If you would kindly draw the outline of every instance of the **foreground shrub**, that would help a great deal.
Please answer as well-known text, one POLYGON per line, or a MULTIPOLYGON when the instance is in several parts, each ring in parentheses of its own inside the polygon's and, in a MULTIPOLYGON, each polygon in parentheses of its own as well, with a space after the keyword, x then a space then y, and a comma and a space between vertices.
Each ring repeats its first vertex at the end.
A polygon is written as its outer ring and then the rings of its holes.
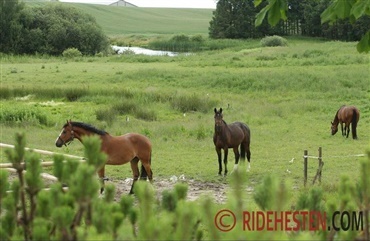
MULTIPOLYGON (((17 134, 15 148, 6 150, 6 155, 16 172, 18 177, 9 185, 8 174, 0 169, 0 233, 2 240, 241 240, 366 240, 369 235, 370 175, 370 151, 366 160, 361 161, 359 181, 354 185, 347 176, 342 178, 338 189, 339 195, 331 199, 327 200, 321 187, 301 190, 297 204, 291 206, 288 193, 290 189, 282 182, 268 175, 256 187, 253 197, 258 206, 258 213, 266 216, 270 211, 298 210, 320 212, 327 212, 330 218, 335 211, 356 210, 364 214, 363 230, 336 231, 335 229, 327 230, 315 230, 313 217, 305 216, 304 220, 292 219, 301 229, 289 232, 277 230, 285 222, 271 223, 272 219, 258 219, 256 226, 261 225, 266 229, 252 231, 246 230, 245 213, 254 214, 249 205, 250 197, 246 197, 247 175, 243 162, 229 177, 230 185, 228 200, 225 204, 216 204, 207 195, 197 201, 187 201, 187 184, 177 183, 172 190, 164 190, 159 199, 150 183, 144 181, 135 183, 135 196, 123 195, 118 201, 114 201, 115 189, 113 185, 106 185, 105 196, 98 198, 99 184, 95 173, 104 163, 106 156, 100 152, 100 139, 96 137, 87 137, 84 141, 86 162, 83 163, 77 160, 67 160, 59 155, 54 156, 54 175, 60 180, 50 186, 50 191, 42 190, 44 183, 41 177, 42 171, 40 156, 34 153, 25 151, 26 144, 24 135, 17 134), (231 213, 233 214, 235 227, 224 232, 221 228, 230 227, 231 213), (25 166, 23 160, 27 160, 27 173, 23 175, 25 166), (275 232, 267 228, 275 225, 275 232), (68 185, 68 191, 63 190, 63 185, 68 185)), ((342 221, 338 214, 337 220, 322 220, 329 226, 342 221)), ((279 220, 284 219, 278 215, 279 220)))
POLYGON ((288 45, 288 41, 284 38, 276 35, 272 36, 268 36, 262 39, 260 42, 263 47, 267 47, 282 46, 286 46, 288 45))

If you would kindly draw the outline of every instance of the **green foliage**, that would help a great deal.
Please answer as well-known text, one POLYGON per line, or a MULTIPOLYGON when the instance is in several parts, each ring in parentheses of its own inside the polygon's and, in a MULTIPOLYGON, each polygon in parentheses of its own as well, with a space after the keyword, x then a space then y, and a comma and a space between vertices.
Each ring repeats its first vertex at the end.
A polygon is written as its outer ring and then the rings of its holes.
MULTIPOLYGON (((23 240, 30 240, 38 239, 47 240, 88 240, 92 239, 105 240, 206 240, 235 240, 241 237, 246 238, 242 220, 242 212, 252 210, 246 204, 245 188, 248 183, 244 165, 240 166, 231 176, 230 189, 232 191, 226 204, 217 205, 208 197, 199 202, 187 201, 187 185, 182 183, 176 184, 173 189, 164 191, 160 203, 156 199, 156 193, 150 183, 140 181, 135 184, 136 197, 124 195, 115 203, 114 198, 115 187, 111 185, 107 185, 105 197, 98 198, 98 185, 95 176, 96 168, 101 164, 104 157, 99 151, 100 143, 98 138, 88 138, 84 140, 87 163, 78 163, 74 172, 70 174, 69 190, 63 192, 61 183, 52 184, 49 191, 42 191, 43 182, 40 176, 41 169, 39 156, 31 152, 25 152, 25 140, 24 135, 17 135, 15 149, 7 152, 8 158, 20 174, 10 187, 11 193, 4 192, 9 189, 2 184, 7 181, 1 172, 0 219, 0 233, 2 238, 9 240, 20 239, 19 234, 23 234, 23 240), (232 211, 235 215, 236 227, 228 232, 222 232, 216 228, 216 222, 215 215, 225 209, 232 211), (31 162, 24 181, 22 173, 24 169, 21 163, 24 157, 31 162), (22 219, 22 225, 16 221, 18 217, 22 219)), ((339 199, 331 199, 327 202, 325 193, 321 187, 314 187, 308 190, 302 190, 297 204, 293 205, 297 211, 313 211, 322 213, 327 212, 327 226, 340 221, 329 219, 334 211, 359 210, 368 216, 369 198, 369 180, 370 151, 367 159, 361 162, 362 166, 358 188, 354 188, 352 183, 348 177, 341 178, 339 199)), ((261 209, 265 211, 286 211, 289 195, 284 183, 267 174, 261 184, 257 186, 253 195, 261 209)), ((358 238, 359 232, 355 230, 344 232, 337 232, 332 229, 328 230, 313 231, 307 234, 303 231, 297 232, 292 236, 284 232, 263 230, 249 233, 247 240, 263 239, 276 240, 324 240, 328 239, 345 240, 358 238)), ((368 222, 360 235, 369 235, 368 222)), ((55 156, 54 161, 58 164, 62 160, 61 156, 55 156)), ((312 221, 298 220, 307 224, 312 221)), ((70 172, 66 169, 60 172, 70 172)))
POLYGON ((261 41, 261 45, 264 47, 268 47, 283 46, 287 46, 288 42, 285 38, 279 36, 273 35, 275 36, 270 36, 264 37, 261 41))
POLYGON ((149 110, 143 107, 134 99, 126 99, 117 103, 113 104, 112 108, 108 112, 112 114, 113 116, 116 112, 117 113, 121 115, 126 115, 130 114, 135 116, 136 118, 149 121, 153 121, 157 119, 156 112, 153 110, 149 110))
POLYGON ((168 51, 177 52, 196 52, 202 50, 204 47, 204 43, 203 39, 201 35, 197 35, 190 38, 189 36, 182 34, 178 35, 174 35, 171 39, 167 40, 161 40, 151 41, 148 45, 149 48, 168 51))
MULTIPOLYGON (((369 26, 370 17, 370 5, 369 1, 357 0, 335 0, 333 1, 323 1, 319 2, 313 1, 308 1, 303 7, 307 7, 306 14, 303 14, 304 17, 310 16, 308 21, 302 21, 309 26, 315 24, 311 20, 317 22, 316 17, 312 17, 312 12, 314 16, 316 10, 314 6, 318 6, 320 12, 321 24, 328 22, 334 23, 334 22, 338 23, 338 20, 349 19, 350 23, 353 24, 357 21, 357 22, 363 21, 367 22, 365 25, 369 26), (323 4, 325 7, 324 11, 322 8, 323 4)), ((261 25, 267 14, 268 23, 273 26, 281 20, 287 20, 286 13, 288 10, 288 1, 284 0, 253 0, 256 6, 260 5, 263 1, 269 4, 257 14, 255 24, 257 26, 261 25)), ((357 32, 361 32, 362 37, 360 41, 357 45, 357 50, 360 52, 369 52, 370 48, 370 31, 367 26, 364 30, 361 26, 365 24, 360 24, 355 27, 357 32)), ((335 39, 339 39, 350 40, 348 38, 349 32, 352 32, 351 28, 348 24, 344 24, 340 27, 336 26, 335 32, 336 32, 335 36, 330 36, 335 39)), ((334 32, 332 28, 330 32, 334 32)), ((356 36, 357 38, 356 33, 352 34, 356 36)), ((343 22, 339 22, 341 25, 343 22)))
POLYGON ((103 108, 104 109, 100 109, 96 110, 96 119, 100 121, 105 121, 110 125, 116 120, 117 112, 117 111, 113 109, 109 109, 103 108))
POLYGON ((65 57, 68 58, 73 58, 82 56, 82 53, 76 48, 69 48, 65 50, 64 50, 62 54, 64 58, 65 57))
MULTIPOLYGON (((269 25, 275 26, 280 20, 281 19, 286 20, 287 18, 285 13, 288 9, 287 1, 285 0, 271 0, 273 1, 268 1, 268 5, 263 8, 256 16, 255 26, 256 25, 257 26, 261 25, 267 13, 268 13, 268 17, 267 17, 269 25)), ((254 0, 255 6, 259 6, 262 2, 262 0, 254 0)))
POLYGON ((1 112, 0 113, 0 122, 9 125, 30 124, 43 125, 47 126, 48 124, 48 119, 46 114, 42 112, 39 108, 35 107, 30 107, 14 106, 10 108, 2 108, 1 112))
POLYGON ((272 34, 271 30, 266 23, 260 27, 255 27, 253 23, 254 18, 258 10, 253 6, 253 2, 248 0, 221 0, 217 2, 217 7, 215 11, 209 27, 209 36, 216 39, 221 38, 230 38, 234 39, 247 38, 253 38, 260 37, 266 35, 272 34))
POLYGON ((183 113, 193 111, 197 111, 201 112, 206 113, 210 110, 217 104, 216 102, 207 98, 204 98, 194 94, 192 95, 178 95, 172 100, 171 101, 171 105, 175 110, 179 110, 183 113))
POLYGON ((22 26, 19 21, 21 17, 21 12, 24 7, 24 3, 17 0, 12 0, 8 1, 0 1, 0 16, 1 14, 0 23, 0 52, 7 53, 12 52, 22 37, 22 26))
MULTIPOLYGON (((62 4, 48 4, 41 7, 26 7, 20 11, 18 13, 12 22, 18 27, 17 39, 6 38, 7 41, 14 40, 11 46, 6 40, 4 44, 10 45, 4 52, 8 53, 23 54, 32 54, 39 53, 43 54, 60 55, 66 50, 70 48, 75 48, 80 50, 83 55, 94 55, 99 52, 106 51, 108 47, 107 37, 103 33, 102 29, 98 26, 94 18, 72 7, 68 7, 62 4)), ((6 1, 9 2, 18 2, 16 1, 6 1)))

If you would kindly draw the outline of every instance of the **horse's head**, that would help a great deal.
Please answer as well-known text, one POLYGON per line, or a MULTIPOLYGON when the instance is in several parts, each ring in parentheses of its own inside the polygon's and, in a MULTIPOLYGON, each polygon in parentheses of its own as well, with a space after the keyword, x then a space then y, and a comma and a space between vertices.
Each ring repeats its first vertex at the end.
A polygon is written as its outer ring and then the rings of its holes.
POLYGON ((67 123, 64 125, 62 130, 55 143, 57 147, 61 147, 64 145, 66 145, 74 140, 74 133, 73 129, 72 122, 67 120, 67 123))
POLYGON ((332 122, 331 123, 331 134, 334 135, 337 133, 338 129, 338 125, 337 125, 332 122))
POLYGON ((223 118, 222 109, 221 107, 219 111, 218 112, 216 108, 214 108, 215 116, 214 114, 215 124, 215 130, 218 132, 220 132, 224 123, 223 118))

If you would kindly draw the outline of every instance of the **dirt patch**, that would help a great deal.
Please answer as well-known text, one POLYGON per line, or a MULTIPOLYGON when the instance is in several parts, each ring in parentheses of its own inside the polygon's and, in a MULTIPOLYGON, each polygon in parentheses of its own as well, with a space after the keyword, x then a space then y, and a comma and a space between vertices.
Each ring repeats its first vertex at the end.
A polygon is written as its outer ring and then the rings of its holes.
MULTIPOLYGON (((191 201, 197 200, 200 196, 207 195, 212 196, 216 203, 225 203, 227 199, 227 195, 226 192, 228 185, 223 183, 203 182, 192 179, 187 179, 183 176, 177 177, 174 176, 170 178, 154 178, 152 184, 156 192, 157 198, 161 198, 161 193, 165 190, 172 189, 176 183, 180 182, 188 185, 187 199, 191 201)), ((132 183, 132 178, 127 178, 123 180, 117 179, 111 179, 105 183, 108 184, 110 183, 115 185, 116 191, 115 200, 119 201, 122 195, 125 195, 129 193, 132 183)), ((16 173, 9 173, 9 182, 11 182, 17 177, 16 173)), ((49 186, 56 181, 44 180, 45 187, 49 187, 49 186)))
MULTIPOLYGON (((172 177, 168 179, 160 178, 154 178, 152 184, 158 197, 160 198, 161 194, 164 190, 173 189, 174 185, 179 182, 188 184, 188 188, 187 199, 191 201, 197 200, 200 196, 207 195, 212 196, 216 203, 226 203, 226 196, 227 185, 222 183, 203 182, 192 179, 181 178, 179 179, 172 177)), ((115 180, 106 182, 115 184, 116 190, 116 195, 115 199, 120 200, 121 196, 129 193, 131 186, 132 182, 132 178, 128 178, 124 180, 115 180)))

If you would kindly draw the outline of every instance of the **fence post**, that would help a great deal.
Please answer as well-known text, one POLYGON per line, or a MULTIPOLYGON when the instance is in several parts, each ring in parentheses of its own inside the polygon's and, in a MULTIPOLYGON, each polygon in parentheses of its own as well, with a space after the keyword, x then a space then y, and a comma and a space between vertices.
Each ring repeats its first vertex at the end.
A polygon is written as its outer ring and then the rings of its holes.
POLYGON ((304 186, 306 186, 307 180, 307 172, 308 156, 308 151, 306 150, 304 150, 304 186))
POLYGON ((319 182, 321 185, 321 181, 322 167, 323 164, 322 159, 322 147, 319 147, 318 151, 319 153, 318 160, 319 158, 319 174, 318 179, 319 177, 319 182))

